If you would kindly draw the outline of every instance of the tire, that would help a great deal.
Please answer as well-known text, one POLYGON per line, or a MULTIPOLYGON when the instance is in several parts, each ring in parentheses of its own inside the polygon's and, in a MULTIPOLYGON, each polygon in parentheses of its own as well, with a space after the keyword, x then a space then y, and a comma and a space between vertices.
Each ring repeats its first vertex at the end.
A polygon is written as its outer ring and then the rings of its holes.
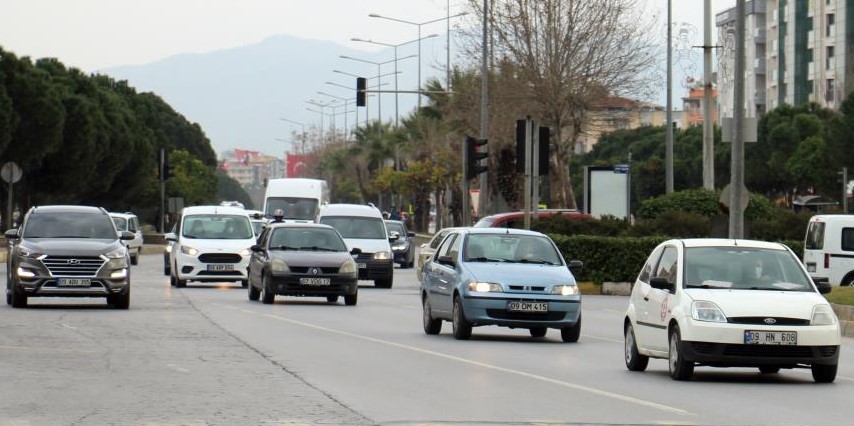
POLYGON ((333 295, 335 296, 327 296, 326 298, 328 303, 337 303, 339 296, 337 295, 333 295))
POLYGON ((772 366, 761 366, 760 365, 759 370, 761 374, 775 374, 779 372, 780 371, 780 367, 772 366))
POLYGON ((388 289, 392 288, 393 282, 393 272, 388 278, 374 281, 377 288, 383 288, 388 289))
POLYGON ((690 380, 693 374, 694 367, 694 363, 685 360, 683 355, 679 349, 679 345, 681 341, 681 335, 678 326, 674 325, 670 332, 669 339, 669 354, 668 359, 669 371, 672 379, 680 381, 685 381, 690 380))
POLYGON ((358 298, 358 292, 355 293, 351 295, 345 295, 344 297, 344 301, 346 306, 354 306, 357 304, 358 298))
POLYGON ((811 370, 813 378, 816 383, 831 383, 835 380, 838 368, 838 364, 824 365, 818 364, 814 364, 811 366, 811 370))
POLYGON ((581 314, 579 312, 579 316, 577 321, 574 325, 561 328, 561 337, 563 342, 572 343, 578 342, 580 337, 582 322, 581 314))
POLYGON ((11 293, 10 298, 12 307, 17 308, 23 308, 27 307, 28 299, 26 295, 22 292, 18 290, 16 283, 13 282, 11 286, 11 293))
POLYGON ((130 287, 128 287, 124 293, 113 295, 107 295, 107 303, 114 309, 125 310, 129 309, 130 297, 130 287))
POLYGON ((179 288, 185 288, 187 285, 187 280, 183 280, 179 279, 176 277, 176 287, 179 288))
POLYGON ((260 297, 260 290, 254 286, 250 284, 248 287, 248 299, 251 301, 258 301, 260 297))
POLYGON ((422 320, 424 332, 429 335, 436 335, 441 332, 442 324, 442 319, 434 319, 432 315, 432 308, 429 299, 424 296, 422 304, 422 320))
POLYGON ((275 300, 275 294, 270 291, 268 285, 266 276, 263 276, 261 284, 261 300, 263 304, 273 304, 275 300))
POLYGON ((244 279, 246 280, 241 280, 240 283, 243 288, 247 288, 249 286, 249 282, 248 279, 244 279))
POLYGON ((454 299, 453 310, 453 319, 452 323, 453 327, 453 335, 456 340, 467 340, 471 337, 472 331, 472 325, 465 317, 460 297, 456 296, 454 299))
POLYGON ((626 327, 624 337, 625 359, 626 366, 629 371, 643 371, 648 367, 649 357, 639 353, 632 325, 628 324, 626 327))
POLYGON ((164 276, 168 276, 171 275, 171 270, 168 266, 164 266, 164 276))
POLYGON ((170 277, 170 286, 175 287, 177 286, 177 280, 174 275, 171 274, 171 271, 169 275, 170 277))
POLYGON ((136 255, 132 256, 131 257, 130 262, 131 260, 131 265, 138 265, 139 258, 139 254, 137 253, 136 255))
POLYGON ((7 305, 11 305, 12 303, 12 298, 11 291, 7 286, 6 295, 6 301, 7 305))
POLYGON ((854 274, 852 274, 847 276, 846 276, 841 283, 841 286, 850 286, 854 285, 854 274))
POLYGON ((547 332, 547 327, 533 327, 529 329, 529 331, 530 335, 535 338, 541 338, 545 336, 547 332))

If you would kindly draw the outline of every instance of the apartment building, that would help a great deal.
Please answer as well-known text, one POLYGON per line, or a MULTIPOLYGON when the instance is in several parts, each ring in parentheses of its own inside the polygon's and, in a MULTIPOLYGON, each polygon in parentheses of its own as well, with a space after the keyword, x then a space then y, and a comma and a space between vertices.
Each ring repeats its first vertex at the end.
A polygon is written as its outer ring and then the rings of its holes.
MULTIPOLYGON (((766 12, 774 0, 751 0, 746 3, 745 38, 745 90, 745 109, 747 117, 759 117, 769 108, 774 108, 768 105, 768 83, 767 72, 769 68, 767 57, 768 34, 766 12)), ((718 29, 718 43, 720 47, 716 52, 718 60, 717 80, 718 84, 718 112, 716 122, 721 117, 733 117, 734 106, 735 54, 736 12, 735 8, 730 8, 716 15, 716 25, 718 29)))
MULTIPOLYGON (((643 126, 663 126, 666 122, 666 108, 658 105, 618 96, 605 96, 591 103, 587 115, 587 119, 582 132, 577 141, 574 149, 575 153, 588 153, 598 141, 602 134, 625 129, 633 129, 643 126)), ((672 119, 678 129, 685 126, 683 119, 683 112, 675 110, 672 113, 672 119)))

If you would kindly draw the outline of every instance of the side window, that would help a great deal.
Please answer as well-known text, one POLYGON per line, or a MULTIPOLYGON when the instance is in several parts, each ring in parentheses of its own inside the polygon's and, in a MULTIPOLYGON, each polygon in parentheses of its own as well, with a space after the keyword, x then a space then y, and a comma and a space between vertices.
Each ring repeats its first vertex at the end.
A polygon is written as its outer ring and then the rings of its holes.
POLYGON ((854 251, 854 228, 843 228, 842 231, 841 245, 841 249, 845 251, 854 251))
POLYGON ((435 249, 438 247, 447 233, 448 232, 442 232, 444 233, 440 233, 431 240, 430 244, 430 248, 435 249))
POLYGON ((457 238, 458 238, 458 234, 451 234, 446 237, 443 241, 443 243, 437 251, 436 256, 437 259, 442 256, 449 256, 450 249, 454 244, 457 238))
POLYGON ((138 218, 134 217, 130 219, 129 224, 129 231, 133 232, 137 232, 139 229, 138 222, 138 218))
POLYGON ((677 281, 678 273, 677 266, 678 254, 676 248, 671 246, 669 246, 664 248, 661 258, 656 269, 655 277, 665 277, 669 282, 674 283, 677 281))
POLYGON ((825 222, 811 222, 808 227, 805 244, 805 249, 812 250, 819 250, 823 249, 825 222))
POLYGON ((462 239, 458 234, 457 236, 452 243, 448 252, 448 256, 449 256, 455 259, 458 259, 462 241, 462 239))
POLYGON ((637 280, 648 283, 654 267, 657 264, 661 254, 662 247, 657 247, 652 253, 649 258, 647 262, 643 267, 637 280))

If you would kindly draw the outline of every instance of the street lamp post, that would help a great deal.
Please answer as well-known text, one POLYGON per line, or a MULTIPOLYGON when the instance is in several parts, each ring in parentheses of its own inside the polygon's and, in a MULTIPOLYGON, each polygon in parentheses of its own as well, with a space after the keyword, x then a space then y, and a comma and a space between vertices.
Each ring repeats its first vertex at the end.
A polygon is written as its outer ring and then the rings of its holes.
POLYGON ((280 120, 283 121, 293 124, 301 126, 302 131, 301 135, 303 140, 302 142, 304 145, 305 141, 306 135, 305 129, 305 125, 304 123, 292 120, 282 117, 280 117, 280 120))
MULTIPOLYGON (((467 12, 462 12, 455 15, 440 18, 422 22, 416 22, 390 17, 384 16, 374 13, 369 14, 369 17, 376 18, 385 19, 393 21, 417 26, 418 54, 418 98, 418 107, 420 110, 421 104, 421 45, 420 40, 422 39, 421 34, 421 27, 424 25, 437 22, 444 20, 449 20, 456 17, 462 16, 467 14, 467 12)), ((448 62, 446 66, 449 70, 449 65, 450 55, 448 55, 448 62)))
MULTIPOLYGON (((307 103, 315 106, 320 108, 321 123, 320 128, 319 135, 321 144, 323 140, 324 124, 324 116, 327 115, 324 110, 325 108, 330 106, 336 102, 335 100, 326 103, 318 102, 312 99, 313 100, 306 101, 307 103)), ((319 111, 308 109, 313 112, 317 112, 319 111)))
POLYGON ((420 42, 420 40, 430 38, 436 37, 439 35, 434 33, 419 39, 411 40, 406 42, 395 44, 386 43, 374 41, 370 39, 351 38, 352 41, 370 43, 394 48, 395 78, 395 127, 399 126, 399 108, 398 77, 397 63, 398 59, 398 47, 399 47, 416 42, 420 42))
MULTIPOLYGON (((394 62, 396 64, 398 60, 408 59, 416 56, 412 55, 402 58, 396 58, 388 61, 378 62, 357 58, 345 55, 340 55, 340 58, 347 59, 359 62, 375 65, 377 66, 377 81, 378 85, 382 85, 381 80, 382 76, 381 71, 381 66, 390 63, 394 62)), ((383 119, 381 112, 381 101, 382 97, 381 94, 378 98, 378 113, 379 121, 381 124, 383 119)), ((397 72, 395 70, 395 75, 397 72)))
MULTIPOLYGON (((317 94, 327 96, 338 100, 343 101, 344 110, 344 124, 345 128, 344 133, 344 140, 347 141, 347 136, 349 129, 347 115, 348 113, 347 108, 347 104, 355 100, 355 98, 345 98, 330 94, 322 91, 318 91, 317 94)), ((333 113, 334 115, 335 108, 333 106, 333 113)), ((356 118, 356 122, 358 123, 358 118, 356 118)), ((343 105, 339 105, 339 107, 343 105)))

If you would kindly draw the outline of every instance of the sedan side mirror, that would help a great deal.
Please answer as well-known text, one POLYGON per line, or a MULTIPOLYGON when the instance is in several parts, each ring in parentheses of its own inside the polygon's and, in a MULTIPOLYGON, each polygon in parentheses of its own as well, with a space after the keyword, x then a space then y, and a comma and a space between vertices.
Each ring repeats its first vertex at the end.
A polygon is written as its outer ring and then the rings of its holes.
POLYGON ((350 252, 351 255, 358 255, 362 253, 361 249, 357 247, 354 247, 350 252))
POLYGON ((4 235, 6 239, 11 240, 15 240, 19 239, 18 230, 19 229, 10 229, 6 231, 5 231, 4 235))
POLYGON ((132 232, 128 231, 122 231, 120 234, 120 239, 123 240, 133 240, 136 238, 136 234, 132 232))
POLYGON ((664 277, 654 277, 650 279, 650 287, 670 292, 672 293, 675 292, 675 284, 668 281, 668 279, 664 277))
POLYGON ((569 263, 569 268, 571 272, 575 273, 580 272, 583 268, 583 263, 582 261, 573 259, 569 263))
POLYGON ((389 242, 393 242, 397 241, 400 237, 400 235, 397 231, 393 231, 389 233, 389 237, 388 238, 389 242))
POLYGON ((829 282, 829 278, 813 278, 813 282, 814 282, 820 294, 829 294, 832 290, 832 286, 829 282))
POLYGON ((410 231, 410 232, 407 233, 407 236, 410 237, 415 237, 416 235, 415 233, 410 231))
POLYGON ((263 249, 261 245, 255 244, 250 247, 251 252, 252 251, 255 252, 259 252, 263 251, 263 249))
POLYGON ((175 234, 170 232, 171 233, 166 233, 164 236, 166 241, 170 241, 174 242, 177 241, 177 238, 175 234))

